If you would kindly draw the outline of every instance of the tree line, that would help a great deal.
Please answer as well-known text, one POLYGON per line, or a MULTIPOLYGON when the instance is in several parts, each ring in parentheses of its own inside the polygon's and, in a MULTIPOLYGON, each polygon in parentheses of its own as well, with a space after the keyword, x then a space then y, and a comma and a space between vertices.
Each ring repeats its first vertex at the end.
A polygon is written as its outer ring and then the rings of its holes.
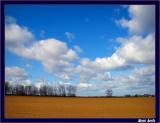
POLYGON ((60 84, 56 86, 42 85, 38 89, 36 86, 32 85, 27 85, 25 86, 21 84, 12 85, 8 83, 10 82, 5 82, 5 95, 17 95, 26 96, 24 95, 33 96, 64 96, 62 97, 68 96, 72 97, 76 96, 76 86, 72 85, 67 85, 67 86, 60 84))

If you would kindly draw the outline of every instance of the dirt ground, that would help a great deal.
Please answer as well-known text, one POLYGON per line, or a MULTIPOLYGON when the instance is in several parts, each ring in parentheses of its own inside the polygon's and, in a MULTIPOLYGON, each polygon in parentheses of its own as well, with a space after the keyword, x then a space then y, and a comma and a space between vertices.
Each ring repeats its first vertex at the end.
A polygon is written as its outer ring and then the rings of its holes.
POLYGON ((5 117, 8 118, 154 118, 155 116, 155 99, 156 98, 152 97, 122 98, 90 98, 68 97, 52 97, 20 96, 6 96, 5 99, 5 117))

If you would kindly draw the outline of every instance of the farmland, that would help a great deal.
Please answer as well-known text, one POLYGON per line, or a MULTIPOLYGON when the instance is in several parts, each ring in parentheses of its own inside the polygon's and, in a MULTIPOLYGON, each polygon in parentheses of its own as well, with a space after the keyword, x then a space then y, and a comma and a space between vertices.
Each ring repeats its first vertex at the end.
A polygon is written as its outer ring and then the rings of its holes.
POLYGON ((93 98, 71 97, 50 97, 28 96, 5 96, 5 117, 8 118, 128 118, 154 118, 155 116, 155 98, 153 97, 143 97, 121 98, 93 98))

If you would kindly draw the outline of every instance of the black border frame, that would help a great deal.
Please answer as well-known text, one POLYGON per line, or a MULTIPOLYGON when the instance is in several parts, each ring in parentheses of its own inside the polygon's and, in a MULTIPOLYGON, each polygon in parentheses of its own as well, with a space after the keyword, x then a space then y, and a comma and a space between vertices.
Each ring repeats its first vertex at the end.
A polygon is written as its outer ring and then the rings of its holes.
POLYGON ((132 1, 126 0, 102 0, 98 1, 94 0, 79 0, 75 1, 69 0, 59 0, 47 1, 49 0, 43 1, 34 0, 32 1, 18 1, 20 0, 14 1, 11 0, 7 1, 1 1, 0 8, 1 14, 0 12, 1 26, 1 33, 0 38, 1 36, 0 49, 0 53, 1 51, 0 58, 1 62, 0 67, 0 79, 1 85, 0 83, 1 91, 1 119, 0 121, 5 122, 138 122, 138 119, 148 119, 146 118, 58 118, 54 119, 50 118, 49 119, 45 118, 38 118, 40 119, 34 118, 35 119, 30 118, 24 119, 26 118, 21 119, 11 118, 5 118, 4 112, 5 114, 4 105, 4 88, 5 72, 4 74, 5 68, 5 37, 4 32, 5 28, 4 13, 4 6, 7 4, 67 4, 65 5, 70 4, 123 4, 132 5, 136 4, 136 5, 140 4, 149 5, 155 5, 155 15, 156 13, 155 19, 156 17, 155 22, 156 26, 155 31, 155 70, 156 71, 155 76, 156 84, 155 82, 156 96, 156 116, 155 120, 156 122, 160 122, 159 105, 160 101, 159 98, 160 92, 159 88, 160 84, 160 75, 159 70, 160 66, 159 65, 160 60, 159 53, 160 53, 159 46, 160 48, 159 39, 159 9, 160 2, 157 0, 150 0, 146 1, 142 0, 130 0, 132 1))

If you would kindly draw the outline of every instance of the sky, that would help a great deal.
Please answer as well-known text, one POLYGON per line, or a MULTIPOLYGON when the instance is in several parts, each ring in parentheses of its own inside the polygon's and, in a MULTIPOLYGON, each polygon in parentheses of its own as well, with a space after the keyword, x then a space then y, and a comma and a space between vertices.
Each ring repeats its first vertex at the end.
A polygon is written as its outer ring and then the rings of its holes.
POLYGON ((77 95, 82 96, 101 96, 105 95, 105 89, 113 89, 113 95, 118 96, 129 94, 133 95, 136 94, 155 94, 155 5, 65 5, 61 4, 53 5, 15 5, 5 5, 5 80, 10 82, 10 84, 19 84, 28 85, 32 84, 39 88, 42 84, 53 85, 59 84, 68 85, 75 85, 77 88, 77 95))

